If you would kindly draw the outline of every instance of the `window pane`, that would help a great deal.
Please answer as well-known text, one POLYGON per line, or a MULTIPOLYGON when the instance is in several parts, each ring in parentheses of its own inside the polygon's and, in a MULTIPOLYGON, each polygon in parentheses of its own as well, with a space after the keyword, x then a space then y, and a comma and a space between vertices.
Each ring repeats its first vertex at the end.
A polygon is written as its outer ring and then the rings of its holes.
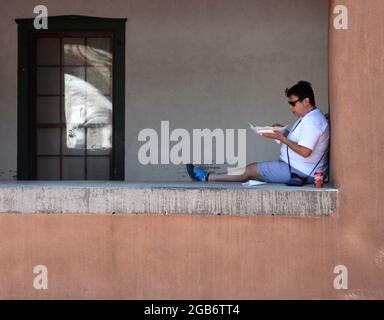
POLYGON ((83 38, 63 38, 63 64, 66 65, 84 65, 85 63, 85 39, 83 38))
POLYGON ((38 155, 56 155, 60 154, 60 129, 56 128, 50 129, 52 128, 38 128, 37 131, 37 151, 38 155))
POLYGON ((66 129, 63 130, 62 135, 63 140, 62 145, 62 153, 65 155, 84 155, 85 153, 85 129, 83 128, 77 128, 73 126, 67 125, 66 129))
POLYGON ((66 125, 66 129, 63 133, 63 153, 68 154, 84 154, 85 144, 85 137, 84 126, 86 122, 86 92, 85 71, 84 67, 67 67, 63 69, 64 79, 64 122, 66 125))
POLYGON ((110 179, 109 169, 109 158, 107 157, 88 157, 87 160, 87 176, 88 180, 106 180, 110 179))
POLYGON ((64 157, 62 160, 62 170, 63 170, 62 174, 63 180, 84 180, 85 178, 85 168, 84 166, 85 162, 85 158, 79 157, 64 157))
MULTIPOLYGON (((77 78, 83 81, 85 81, 85 67, 81 66, 77 67, 63 67, 63 74, 66 75, 64 74, 72 75, 72 76, 77 78)), ((64 79, 65 81, 65 77, 64 75, 64 79)))
POLYGON ((60 123, 60 97, 37 97, 37 123, 42 124, 40 123, 45 123, 56 124, 60 123))
POLYGON ((89 83, 95 88, 101 92, 101 94, 107 95, 111 95, 111 69, 108 67, 88 67, 86 71, 87 73, 87 82, 89 83))
POLYGON ((38 157, 37 162, 37 179, 42 180, 59 180, 60 178, 60 159, 57 157, 51 157, 47 158, 43 157, 38 157))
POLYGON ((87 84, 85 80, 85 67, 63 67, 63 93, 67 99, 73 99, 75 104, 79 102, 76 100, 83 98, 86 94, 87 84))
POLYGON ((87 128, 87 151, 89 155, 109 155, 111 151, 112 145, 112 125, 103 125, 105 126, 100 126, 92 128, 87 128))
POLYGON ((40 65, 54 65, 58 66, 60 63, 60 41, 59 39, 51 38, 41 38, 37 39, 37 64, 40 65))
POLYGON ((108 98, 104 96, 99 94, 100 95, 88 95, 86 99, 86 113, 85 111, 86 119, 86 125, 89 127, 95 127, 96 125, 101 126, 108 125, 112 124, 112 106, 111 102, 108 98))
POLYGON ((106 53, 110 53, 111 51, 110 45, 111 41, 111 38, 104 37, 94 38, 89 37, 88 39, 87 37, 87 49, 90 48, 98 51, 102 51, 106 53))
POLYGON ((59 95, 60 93, 60 69, 55 67, 38 67, 37 70, 37 94, 41 94, 46 95, 44 94, 59 95))
POLYGON ((112 65, 112 57, 110 45, 110 38, 87 38, 87 47, 86 52, 87 64, 92 65, 97 65, 109 67, 112 65))

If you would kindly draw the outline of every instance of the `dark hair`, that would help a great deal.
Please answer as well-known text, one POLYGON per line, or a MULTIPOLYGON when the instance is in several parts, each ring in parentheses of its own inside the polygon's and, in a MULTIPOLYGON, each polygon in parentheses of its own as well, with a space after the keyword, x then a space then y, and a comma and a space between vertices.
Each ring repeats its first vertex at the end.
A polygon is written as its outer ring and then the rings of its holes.
POLYGON ((306 81, 300 81, 289 89, 288 87, 285 91, 286 96, 289 97, 293 95, 297 96, 300 100, 302 102, 305 98, 309 98, 310 103, 312 106, 316 106, 314 94, 311 83, 310 83, 306 81))

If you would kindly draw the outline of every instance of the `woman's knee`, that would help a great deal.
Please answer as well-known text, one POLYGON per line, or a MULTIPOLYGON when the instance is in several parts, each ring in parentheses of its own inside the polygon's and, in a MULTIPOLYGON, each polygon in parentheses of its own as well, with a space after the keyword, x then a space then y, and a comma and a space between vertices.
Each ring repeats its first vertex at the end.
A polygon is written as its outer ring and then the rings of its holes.
POLYGON ((249 179, 250 179, 257 170, 257 163, 252 163, 247 165, 243 174, 243 176, 249 179))
POLYGON ((258 169, 257 163, 253 163, 248 165, 246 171, 248 180, 249 179, 264 180, 261 175, 258 169))

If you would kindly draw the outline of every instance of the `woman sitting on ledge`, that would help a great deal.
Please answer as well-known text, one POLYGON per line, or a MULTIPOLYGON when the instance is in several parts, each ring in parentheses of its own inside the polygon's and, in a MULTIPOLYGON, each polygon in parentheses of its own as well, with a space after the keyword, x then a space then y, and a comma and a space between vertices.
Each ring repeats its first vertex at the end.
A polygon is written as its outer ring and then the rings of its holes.
POLYGON ((280 157, 279 160, 268 161, 250 164, 244 169, 239 170, 238 174, 234 173, 228 174, 216 174, 205 169, 189 164, 187 166, 187 172, 192 179, 198 181, 241 182, 253 179, 273 183, 286 183, 293 180, 298 185, 305 183, 313 183, 314 179, 314 173, 321 170, 326 178, 328 171, 328 159, 327 154, 329 143, 329 126, 327 120, 320 110, 316 107, 314 94, 311 84, 305 81, 301 81, 285 91, 292 112, 298 119, 293 125, 291 130, 284 133, 277 131, 273 133, 262 133, 264 137, 281 141, 280 157))

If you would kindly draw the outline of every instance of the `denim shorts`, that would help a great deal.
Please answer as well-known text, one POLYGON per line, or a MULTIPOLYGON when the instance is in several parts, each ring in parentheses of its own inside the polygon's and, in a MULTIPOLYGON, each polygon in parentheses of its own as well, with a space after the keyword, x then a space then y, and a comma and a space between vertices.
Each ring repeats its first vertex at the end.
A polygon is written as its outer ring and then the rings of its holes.
MULTIPOLYGON (((268 161, 262 162, 257 163, 257 167, 260 174, 266 182, 273 183, 287 183, 290 179, 290 173, 288 164, 283 161, 279 160, 272 161, 268 161)), ((296 173, 301 177, 307 177, 307 175, 299 171, 292 167, 291 168, 292 173, 296 173)), ((307 183, 314 183, 314 178, 312 177, 307 178, 307 183)))

